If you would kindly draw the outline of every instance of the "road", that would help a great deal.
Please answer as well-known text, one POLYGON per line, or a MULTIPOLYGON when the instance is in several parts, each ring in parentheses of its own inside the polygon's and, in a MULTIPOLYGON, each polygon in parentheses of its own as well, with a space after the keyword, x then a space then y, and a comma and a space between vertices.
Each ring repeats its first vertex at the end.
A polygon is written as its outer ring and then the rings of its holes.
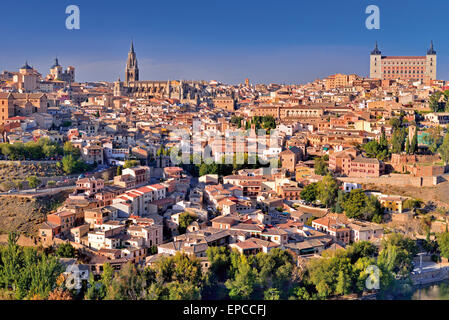
POLYGON ((58 187, 54 188, 36 189, 30 189, 13 192, 4 192, 0 193, 0 196, 8 195, 12 196, 17 195, 38 195, 51 194, 56 193, 62 191, 73 189, 75 188, 75 184, 70 186, 58 187))

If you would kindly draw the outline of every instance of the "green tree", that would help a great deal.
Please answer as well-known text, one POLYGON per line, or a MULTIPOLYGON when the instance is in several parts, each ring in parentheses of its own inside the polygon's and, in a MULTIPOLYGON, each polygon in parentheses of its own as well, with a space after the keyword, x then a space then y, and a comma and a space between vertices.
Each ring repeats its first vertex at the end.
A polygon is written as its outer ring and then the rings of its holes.
POLYGON ((58 151, 58 147, 55 145, 47 145, 47 144, 42 147, 43 154, 44 152, 45 157, 50 158, 58 156, 59 152, 58 151))
POLYGON ((359 219, 363 217, 363 211, 366 201, 367 197, 363 191, 362 189, 355 189, 350 192, 348 197, 346 201, 345 202, 344 207, 345 213, 348 218, 354 218, 359 219))
POLYGON ((35 188, 39 185, 41 184, 41 180, 36 177, 37 176, 29 176, 27 179, 28 183, 30 187, 31 188, 35 188))
POLYGON ((443 233, 442 233, 437 236, 437 241, 440 251, 441 256, 447 258, 449 258, 449 233, 447 232, 443 233))
POLYGON ((337 294, 343 295, 351 293, 352 285, 350 277, 344 271, 340 270, 338 274, 335 292, 337 294))
POLYGON ((366 257, 371 258, 375 257, 378 253, 378 249, 375 245, 368 241, 357 241, 359 242, 354 242, 354 243, 347 247, 346 254, 348 255, 346 256, 350 258, 352 264, 356 263, 359 259, 366 257))
POLYGON ((328 174, 318 183, 317 188, 317 196, 318 200, 327 207, 330 207, 334 205, 336 201, 338 193, 338 184, 336 179, 329 174, 328 174))
POLYGON ((119 176, 122 175, 122 167, 119 165, 117 168, 117 174, 115 175, 119 176))
POLYGON ((142 300, 145 296, 145 280, 141 274, 140 274, 135 265, 130 262, 124 265, 118 274, 116 274, 110 286, 107 291, 106 300, 142 300))
POLYGON ((346 198, 346 193, 342 190, 338 190, 336 203, 333 209, 336 213, 343 213, 344 211, 344 206, 346 198))
POLYGON ((318 186, 318 184, 316 183, 312 183, 308 185, 301 191, 300 195, 301 199, 309 203, 316 201, 318 194, 318 190, 317 192, 318 186))
POLYGON ((8 245, 1 249, 0 278, 0 288, 8 289, 12 290, 16 299, 34 299, 32 298, 46 299, 49 293, 55 289, 57 285, 56 281, 62 272, 64 268, 54 256, 48 256, 44 253, 39 252, 34 248, 30 247, 24 248, 20 247, 17 243, 18 237, 18 233, 11 233, 8 238, 8 245))
POLYGON ((270 288, 266 290, 265 289, 264 296, 264 300, 280 300, 280 293, 279 289, 275 288, 270 288))
POLYGON ((181 282, 175 281, 168 284, 169 297, 169 300, 199 300, 201 299, 200 288, 193 283, 189 282, 181 282))
POLYGON ((203 176, 207 174, 208 174, 209 170, 208 169, 208 165, 206 163, 202 163, 199 170, 199 176, 203 176))
POLYGON ((440 146, 443 143, 442 128, 439 126, 435 127, 432 127, 427 130, 427 134, 423 136, 423 142, 427 145, 429 146, 429 150, 433 153, 437 153, 440 146))
POLYGON ((410 210, 414 209, 421 208, 422 204, 422 202, 421 200, 413 199, 409 199, 405 200, 403 205, 404 209, 410 209, 410 210))
POLYGON ((101 276, 101 282, 106 288, 110 286, 112 283, 114 279, 115 272, 113 268, 109 263, 105 263, 103 266, 103 272, 101 276))
POLYGON ((63 151, 64 155, 71 155, 76 159, 80 157, 81 153, 80 149, 76 147, 72 144, 73 143, 69 141, 65 143, 63 147, 63 151))
POLYGON ((77 162, 72 154, 68 154, 63 157, 61 161, 63 170, 66 174, 72 174, 75 170, 77 162))
POLYGON ((327 165, 323 158, 319 157, 321 158, 315 158, 314 169, 315 174, 323 176, 327 175, 329 172, 327 165))
POLYGON ((378 260, 378 264, 382 266, 386 270, 390 271, 394 274, 403 278, 409 276, 409 275, 413 268, 412 262, 413 258, 418 252, 418 248, 415 241, 400 234, 392 234, 383 239, 381 245, 382 249, 379 254, 378 260))
POLYGON ((293 295, 292 299, 296 298, 299 300, 312 300, 314 297, 310 295, 306 288, 298 286, 293 290, 294 297, 293 295))
POLYGON ((254 292, 256 283, 257 271, 252 268, 248 261, 244 255, 240 256, 239 263, 234 279, 228 279, 225 284, 229 290, 229 298, 236 300, 246 300, 250 299, 253 292, 254 292))
POLYGON ((183 253, 177 252, 173 258, 172 256, 174 266, 173 273, 175 279, 181 282, 199 283, 202 275, 201 270, 201 265, 199 261, 196 257, 191 257, 183 253))
POLYGON ((405 128, 396 128, 393 133, 391 141, 392 149, 392 153, 401 153, 405 148, 406 131, 405 128))
POLYGON ((60 257, 67 258, 74 258, 75 256, 75 248, 69 243, 64 243, 60 245, 56 251, 56 255, 60 257))
POLYGON ((329 296, 339 294, 345 294, 350 292, 353 285, 353 281, 354 277, 353 272, 353 267, 349 259, 346 255, 345 250, 336 250, 332 251, 322 251, 323 259, 312 259, 307 263, 308 276, 308 280, 314 285, 319 297, 326 298, 329 296))
POLYGON ((56 181, 52 180, 48 180, 46 185, 48 186, 46 187, 51 187, 56 185, 56 181))
POLYGON ((430 96, 429 101, 429 105, 430 109, 434 112, 440 112, 444 111, 445 107, 445 103, 441 101, 440 101, 443 94, 441 91, 438 91, 436 92, 430 96))
POLYGON ((125 160, 124 166, 125 170, 127 168, 132 168, 137 166, 140 165, 140 161, 136 160, 125 160))
POLYGON ((409 152, 411 154, 415 154, 417 152, 418 148, 417 132, 415 130, 415 133, 410 143, 409 152))
POLYGON ((212 277, 216 281, 224 281, 228 275, 228 271, 231 263, 230 259, 229 250, 225 247, 217 247, 208 247, 206 252, 208 259, 210 263, 209 273, 209 277, 212 277))
POLYGON ((183 212, 179 217, 179 225, 178 229, 180 234, 181 234, 185 233, 187 228, 192 222, 196 220, 197 217, 194 215, 188 212, 183 212))
POLYGON ((439 148, 438 151, 441 157, 446 165, 449 164, 449 132, 447 132, 444 138, 443 142, 439 148))
POLYGON ((379 160, 384 161, 388 156, 388 145, 383 145, 374 140, 363 145, 363 148, 369 158, 376 158, 379 160))

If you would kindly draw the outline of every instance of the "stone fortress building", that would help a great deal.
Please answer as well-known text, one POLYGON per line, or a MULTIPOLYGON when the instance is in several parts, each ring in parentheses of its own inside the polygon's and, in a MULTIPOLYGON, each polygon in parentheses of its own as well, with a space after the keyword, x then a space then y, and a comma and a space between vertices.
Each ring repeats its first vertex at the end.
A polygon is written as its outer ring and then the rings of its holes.
POLYGON ((370 78, 374 79, 389 80, 397 79, 408 80, 420 80, 424 83, 428 84, 432 80, 436 80, 437 62, 437 57, 436 52, 434 49, 433 42, 431 42, 430 47, 427 51, 426 56, 382 56, 381 52, 378 48, 377 41, 374 49, 370 55, 370 78))
POLYGON ((137 58, 133 43, 131 43, 131 47, 128 55, 125 72, 125 81, 121 83, 120 78, 114 83, 114 96, 130 96, 130 97, 147 99, 154 98, 161 98, 176 99, 183 103, 188 103, 197 104, 206 86, 206 83, 199 81, 179 81, 175 80, 161 81, 143 81, 139 79, 139 71, 137 58))

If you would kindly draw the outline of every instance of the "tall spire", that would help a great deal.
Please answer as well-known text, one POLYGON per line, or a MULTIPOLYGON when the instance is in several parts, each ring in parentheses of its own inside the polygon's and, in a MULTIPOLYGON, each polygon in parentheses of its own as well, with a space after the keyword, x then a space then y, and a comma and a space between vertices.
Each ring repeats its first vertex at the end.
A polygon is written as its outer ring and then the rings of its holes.
POLYGON ((21 69, 30 70, 32 69, 29 65, 27 61, 26 61, 24 66, 22 67, 21 68, 21 69))
POLYGON ((380 55, 381 53, 381 52, 378 48, 378 44, 376 39, 375 46, 374 50, 370 53, 373 55, 380 55))
POLYGON ((59 63, 58 59, 59 58, 55 57, 55 61, 53 65, 52 65, 50 69, 52 69, 56 67, 60 66, 59 63))
POLYGON ((431 40, 430 48, 428 49, 427 54, 428 55, 435 55, 436 53, 436 51, 434 49, 433 40, 431 40))
POLYGON ((130 51, 128 54, 127 62, 125 72, 125 83, 127 84, 131 81, 138 81, 139 79, 139 73, 138 64, 135 51, 134 50, 133 39, 131 42, 131 46, 130 51))

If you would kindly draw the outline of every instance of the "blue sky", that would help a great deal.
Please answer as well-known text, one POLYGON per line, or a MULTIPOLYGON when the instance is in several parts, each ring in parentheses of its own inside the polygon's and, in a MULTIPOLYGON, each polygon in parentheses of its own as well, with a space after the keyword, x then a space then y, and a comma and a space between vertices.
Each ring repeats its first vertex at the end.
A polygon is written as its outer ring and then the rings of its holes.
POLYGON ((2 17, 0 57, 0 70, 16 70, 27 60, 42 73, 46 74, 56 55, 63 66, 72 65, 77 67, 77 81, 111 81, 124 76, 125 62, 131 39, 134 40, 142 80, 191 79, 218 80, 230 83, 240 83, 248 76, 253 83, 303 83, 335 73, 355 73, 367 77, 369 70, 369 53, 377 39, 384 55, 425 55, 430 39, 434 41, 439 60, 437 74, 439 79, 449 79, 449 43, 446 39, 449 0, 371 0, 323 0, 319 1, 289 0, 266 1, 262 0, 182 0, 145 0, 133 1, 79 0, 75 1, 55 0, 6 1, 1 4, 2 17), (65 25, 66 16, 65 7, 72 4, 78 5, 81 12, 81 30, 66 30, 65 25), (365 8, 372 4, 380 6, 380 30, 367 30, 365 8))

